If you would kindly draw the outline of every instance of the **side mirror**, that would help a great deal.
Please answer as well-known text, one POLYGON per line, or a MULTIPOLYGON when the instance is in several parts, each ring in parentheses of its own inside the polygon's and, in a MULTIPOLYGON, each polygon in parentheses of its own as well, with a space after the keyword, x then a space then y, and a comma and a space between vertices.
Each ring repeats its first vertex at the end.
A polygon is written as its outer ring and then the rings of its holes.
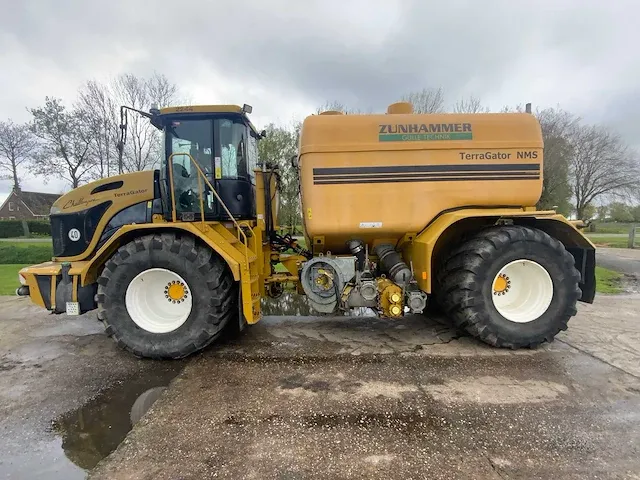
POLYGON ((298 157, 297 155, 293 155, 290 159, 290 163, 292 167, 292 168, 297 169, 298 167, 298 157))
POLYGON ((262 130, 260 133, 260 138, 266 138, 267 134, 266 130, 262 130))

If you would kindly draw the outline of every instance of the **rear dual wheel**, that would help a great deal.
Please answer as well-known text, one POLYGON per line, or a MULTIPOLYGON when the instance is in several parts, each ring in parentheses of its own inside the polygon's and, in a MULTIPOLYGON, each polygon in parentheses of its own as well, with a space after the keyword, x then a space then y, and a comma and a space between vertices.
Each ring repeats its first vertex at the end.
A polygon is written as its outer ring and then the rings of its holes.
POLYGON ((574 258, 559 241, 537 229, 521 226, 497 226, 483 230, 454 250, 440 268, 437 281, 437 300, 443 311, 457 326, 490 345, 509 348, 534 347, 545 341, 552 341, 557 333, 567 328, 567 322, 576 312, 576 304, 581 294, 579 286, 580 276, 574 265, 574 258))
POLYGON ((107 332, 119 346, 141 357, 175 359, 185 357, 204 348, 217 339, 229 321, 238 323, 238 288, 226 263, 208 247, 196 243, 192 236, 173 233, 158 233, 137 238, 121 247, 106 264, 98 282, 98 316, 103 322, 107 332))

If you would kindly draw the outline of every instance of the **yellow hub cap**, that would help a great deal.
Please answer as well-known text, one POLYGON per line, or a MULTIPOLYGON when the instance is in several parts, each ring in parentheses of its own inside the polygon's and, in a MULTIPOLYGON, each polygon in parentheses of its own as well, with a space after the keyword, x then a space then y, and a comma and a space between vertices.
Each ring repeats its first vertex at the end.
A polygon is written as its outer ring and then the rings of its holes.
POLYGON ((500 274, 495 280, 493 285, 494 295, 499 295, 505 293, 509 290, 510 286, 510 280, 505 274, 500 274))
POLYGON ((174 302, 183 300, 187 293, 186 289, 183 283, 177 281, 173 281, 165 287, 165 295, 168 300, 174 302))

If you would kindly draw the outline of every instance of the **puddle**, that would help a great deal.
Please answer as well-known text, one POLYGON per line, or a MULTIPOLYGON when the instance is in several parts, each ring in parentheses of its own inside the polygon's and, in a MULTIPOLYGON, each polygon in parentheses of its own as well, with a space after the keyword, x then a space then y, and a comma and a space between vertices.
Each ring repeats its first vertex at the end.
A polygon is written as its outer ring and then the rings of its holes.
POLYGON ((53 421, 52 431, 62 439, 61 447, 67 458, 83 471, 87 471, 95 467, 98 462, 110 454, 120 444, 132 427, 161 395, 171 380, 178 375, 186 362, 173 361, 158 363, 154 362, 153 370, 144 369, 143 373, 113 385, 78 409, 67 413, 53 421))
POLYGON ((262 301, 262 307, 263 315, 268 316, 305 316, 318 315, 311 308, 306 297, 302 295, 288 292, 284 292, 279 298, 264 298, 262 301))

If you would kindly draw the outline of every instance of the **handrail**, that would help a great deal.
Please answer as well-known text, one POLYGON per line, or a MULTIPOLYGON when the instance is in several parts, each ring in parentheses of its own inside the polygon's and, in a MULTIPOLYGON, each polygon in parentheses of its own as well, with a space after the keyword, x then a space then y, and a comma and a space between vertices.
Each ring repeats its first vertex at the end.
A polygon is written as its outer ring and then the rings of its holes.
MULTIPOLYGON (((175 224, 176 220, 176 211, 174 190, 172 158, 175 156, 187 156, 198 171, 198 186, 200 201, 201 224, 204 225, 204 201, 201 181, 201 177, 209 187, 224 210, 232 221, 238 232, 238 239, 242 242, 245 247, 245 259, 247 268, 249 268, 248 243, 247 237, 240 225, 233 216, 228 208, 212 185, 209 181, 197 162, 189 153, 175 152, 170 154, 167 161, 169 165, 169 176, 171 192, 172 206, 172 219, 175 224), (242 240, 239 236, 242 235, 242 240)), ((247 227, 253 232, 252 228, 249 226, 247 227)))

